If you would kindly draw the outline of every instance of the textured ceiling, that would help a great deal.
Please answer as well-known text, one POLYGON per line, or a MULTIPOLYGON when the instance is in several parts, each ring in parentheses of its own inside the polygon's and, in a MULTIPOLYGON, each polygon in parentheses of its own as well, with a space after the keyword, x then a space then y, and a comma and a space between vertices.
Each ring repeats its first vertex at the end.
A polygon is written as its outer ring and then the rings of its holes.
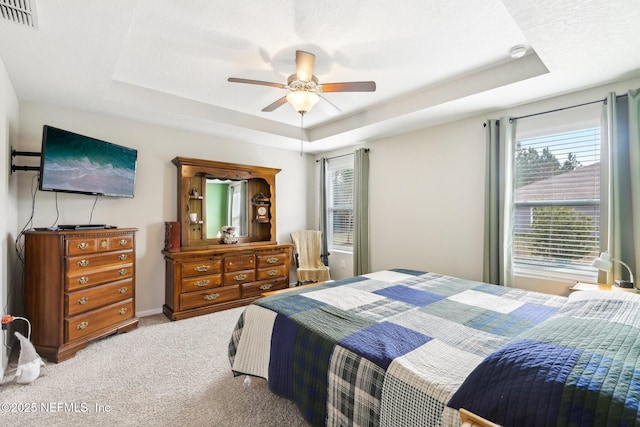
POLYGON ((296 48, 316 54, 315 76, 322 82, 376 80, 377 90, 372 93, 328 93, 323 96, 343 111, 333 116, 322 100, 304 118, 306 152, 321 152, 494 109, 503 108, 640 74, 640 37, 636 36, 640 13, 637 0, 577 1, 537 0, 405 0, 393 3, 387 0, 235 0, 40 0, 35 3, 38 24, 36 30, 0 19, 0 54, 19 99, 113 115, 289 149, 299 149, 301 117, 287 104, 268 114, 260 110, 287 93, 285 89, 226 82, 229 76, 282 83, 294 72, 296 48), (530 51, 524 58, 513 60, 507 54, 511 46, 525 44, 530 51))

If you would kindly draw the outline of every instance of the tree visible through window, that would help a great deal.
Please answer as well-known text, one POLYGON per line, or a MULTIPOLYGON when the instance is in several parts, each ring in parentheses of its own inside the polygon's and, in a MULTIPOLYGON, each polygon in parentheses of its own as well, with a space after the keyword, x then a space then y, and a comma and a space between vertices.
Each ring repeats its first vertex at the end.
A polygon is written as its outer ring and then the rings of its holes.
POLYGON ((595 270, 589 266, 599 250, 600 200, 600 128, 591 128, 518 141, 515 152, 514 233, 513 261, 515 269, 521 274, 542 267, 570 275, 595 275, 595 270))

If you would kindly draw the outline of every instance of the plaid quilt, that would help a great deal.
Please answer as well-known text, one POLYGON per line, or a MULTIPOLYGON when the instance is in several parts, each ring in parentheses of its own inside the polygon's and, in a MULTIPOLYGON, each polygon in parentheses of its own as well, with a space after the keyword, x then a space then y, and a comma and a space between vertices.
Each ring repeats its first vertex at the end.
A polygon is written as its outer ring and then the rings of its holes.
POLYGON ((479 415, 506 426, 640 426, 640 295, 620 292, 578 292, 570 295, 568 302, 550 319, 523 333, 484 360, 471 374, 455 394, 449 405, 456 408, 463 407, 479 415))
POLYGON ((564 304, 566 298, 491 285, 425 272, 398 269, 387 270, 260 299, 246 308, 238 322, 229 344, 229 357, 234 375, 244 374, 266 378, 273 392, 294 400, 304 417, 314 426, 414 426, 461 425, 458 411, 446 405, 468 375, 488 356, 508 343, 513 338, 529 330, 550 317, 564 304))

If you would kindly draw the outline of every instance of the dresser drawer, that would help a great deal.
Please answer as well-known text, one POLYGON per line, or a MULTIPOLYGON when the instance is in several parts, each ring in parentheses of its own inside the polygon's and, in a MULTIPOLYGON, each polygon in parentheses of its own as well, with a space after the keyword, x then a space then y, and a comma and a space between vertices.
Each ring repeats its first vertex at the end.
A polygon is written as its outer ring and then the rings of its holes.
POLYGON ((246 270, 242 271, 237 271, 226 273, 224 275, 224 281, 225 285, 229 285, 240 284, 255 281, 256 279, 256 275, 255 270, 246 270))
POLYGON ((77 238, 73 239, 69 239, 65 241, 65 254, 70 256, 82 254, 89 254, 97 252, 97 239, 93 238, 77 238))
POLYGON ((132 250, 124 250, 105 253, 70 257, 66 258, 66 268, 68 275, 75 275, 80 274, 85 271, 97 269, 110 266, 114 266, 132 263, 134 255, 132 250))
POLYGON ((100 284, 132 277, 134 270, 132 263, 118 265, 98 271, 89 271, 85 272, 81 271, 74 271, 72 276, 68 271, 65 283, 65 290, 69 291, 94 286, 100 284))
POLYGON ((240 297, 240 287, 236 284, 235 286, 231 286, 196 292, 185 293, 180 295, 180 306, 181 310, 185 310, 237 299, 240 297))
POLYGON ((265 253, 257 255, 257 267, 259 268, 272 266, 281 265, 285 264, 288 256, 288 254, 284 252, 276 252, 272 253, 265 254, 265 253))
MULTIPOLYGON (((111 237, 108 239, 109 243, 109 246, 108 250, 117 250, 132 249, 134 245, 133 236, 131 235, 122 235, 124 236, 111 237)), ((99 249, 101 248, 104 249, 100 244, 99 249)))
POLYGON ((255 256, 252 254, 249 255, 245 254, 241 255, 228 256, 224 258, 224 268, 225 272, 247 270, 255 268, 255 256))
POLYGON ((219 273, 214 275, 200 276, 182 279, 182 292, 188 292, 195 291, 217 287, 222 284, 222 277, 219 273))
POLYGON ((72 292, 65 293, 65 313, 67 317, 72 316, 95 309, 97 308, 133 297, 133 279, 129 279, 72 292))
POLYGON ((285 277, 267 281, 242 284, 242 297, 244 298, 261 296, 264 292, 277 290, 282 289, 289 287, 288 279, 285 277))
POLYGON ((82 314, 65 319, 65 335, 67 342, 84 337, 120 322, 132 318, 134 314, 133 299, 123 301, 82 314))
POLYGON ((258 269, 258 275, 257 280, 274 279, 274 278, 283 277, 287 275, 287 266, 284 265, 280 266, 275 266, 270 268, 266 268, 258 269))
POLYGON ((116 237, 101 237, 95 238, 91 237, 81 238, 71 238, 66 240, 65 254, 70 256, 82 254, 86 254, 116 250, 133 249, 133 236, 120 236, 116 237))
POLYGON ((182 264, 182 273, 183 277, 188 277, 197 276, 208 275, 221 272, 221 261, 218 257, 214 259, 208 259, 200 261, 194 262, 190 262, 182 264))

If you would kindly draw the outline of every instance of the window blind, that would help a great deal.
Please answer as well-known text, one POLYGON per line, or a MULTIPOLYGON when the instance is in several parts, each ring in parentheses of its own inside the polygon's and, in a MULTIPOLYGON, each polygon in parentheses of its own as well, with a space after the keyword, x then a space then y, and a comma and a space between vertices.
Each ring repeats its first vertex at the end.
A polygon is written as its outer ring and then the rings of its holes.
POLYGON ((353 247, 353 202, 354 182, 353 159, 350 155, 348 161, 341 159, 343 161, 329 163, 327 178, 329 181, 328 185, 329 191, 329 199, 327 204, 328 214, 329 238, 329 244, 330 248, 348 251, 352 251, 353 247))
POLYGON ((514 200, 513 259, 515 271, 519 274, 554 271, 554 275, 583 278, 587 276, 595 278, 598 271, 591 266, 592 258, 597 257, 600 246, 600 127, 583 129, 518 140, 515 149, 514 173, 515 177, 514 200))

